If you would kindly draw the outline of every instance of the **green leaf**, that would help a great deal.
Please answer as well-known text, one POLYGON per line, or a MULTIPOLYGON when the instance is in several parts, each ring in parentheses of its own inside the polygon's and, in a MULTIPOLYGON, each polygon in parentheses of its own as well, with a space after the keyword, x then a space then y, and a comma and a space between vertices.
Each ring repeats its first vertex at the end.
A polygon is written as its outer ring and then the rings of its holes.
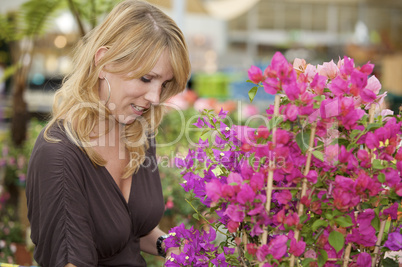
POLYGON ((337 253, 343 248, 345 243, 345 240, 344 235, 337 231, 332 231, 329 235, 328 240, 331 246, 335 249, 337 253))
POLYGON ((385 181, 385 174, 384 173, 380 173, 377 178, 380 183, 384 183, 385 181))
POLYGON ((374 159, 373 162, 372 167, 373 165, 373 169, 381 170, 385 168, 387 168, 381 164, 381 160, 377 159, 374 159))
POLYGON ((353 139, 361 133, 361 131, 359 130, 352 130, 352 132, 350 134, 350 138, 353 139))
POLYGON ((258 89, 258 87, 254 86, 256 87, 251 88, 248 93, 249 98, 251 103, 252 103, 253 100, 257 93, 258 89))
POLYGON ((382 265, 380 266, 387 267, 397 267, 399 266, 398 262, 397 262, 394 260, 388 257, 386 258, 382 261, 382 265))
POLYGON ((306 153, 306 152, 309 147, 309 143, 311 131, 309 130, 305 130, 307 131, 302 131, 296 135, 296 141, 303 154, 306 153))
POLYGON ((314 156, 318 159, 322 161, 324 161, 324 156, 322 152, 315 150, 312 152, 314 156))
POLYGON ((199 214, 198 213, 194 213, 193 216, 196 220, 199 220, 199 214))
POLYGON ((335 218, 334 220, 339 226, 344 227, 348 227, 353 226, 352 220, 350 216, 346 215, 344 216, 335 218))
POLYGON ((325 250, 321 250, 319 251, 320 253, 318 256, 318 266, 320 267, 325 266, 323 265, 327 262, 328 258, 328 255, 326 251, 325 250))
POLYGON ((270 121, 269 119, 268 126, 268 130, 274 129, 273 128, 278 126, 283 120, 283 117, 281 116, 279 117, 273 117, 270 121))
POLYGON ((333 219, 333 215, 330 213, 326 213, 324 214, 325 218, 327 218, 328 220, 332 220, 333 219))
POLYGON ((373 129, 374 129, 374 130, 379 128, 383 126, 382 125, 381 123, 370 123, 367 127, 367 131, 369 131, 373 129))
POLYGON ((315 232, 318 228, 323 227, 324 227, 324 228, 328 226, 328 222, 323 220, 317 220, 313 223, 312 227, 312 231, 315 232))
POLYGON ((377 231, 379 231, 380 227, 380 220, 377 214, 376 214, 374 218, 372 219, 371 224, 375 229, 377 231))

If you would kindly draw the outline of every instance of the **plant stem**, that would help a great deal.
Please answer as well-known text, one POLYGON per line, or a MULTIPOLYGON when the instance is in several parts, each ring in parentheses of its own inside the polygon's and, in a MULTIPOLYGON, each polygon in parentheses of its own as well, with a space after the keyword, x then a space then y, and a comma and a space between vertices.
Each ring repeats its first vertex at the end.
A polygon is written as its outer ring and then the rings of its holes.
POLYGON ((221 231, 208 221, 208 219, 203 216, 191 203, 191 202, 186 199, 185 199, 186 201, 193 209, 198 215, 202 217, 202 219, 212 227, 218 232, 226 236, 230 236, 230 235, 221 231))

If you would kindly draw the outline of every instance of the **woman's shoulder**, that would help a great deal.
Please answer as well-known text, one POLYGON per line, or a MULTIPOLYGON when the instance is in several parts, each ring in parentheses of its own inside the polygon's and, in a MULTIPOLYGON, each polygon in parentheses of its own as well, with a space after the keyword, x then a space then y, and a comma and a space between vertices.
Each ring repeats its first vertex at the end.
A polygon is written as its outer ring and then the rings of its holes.
POLYGON ((80 155, 81 157, 82 152, 73 141, 68 136, 65 129, 61 123, 55 123, 44 128, 39 135, 37 139, 30 158, 48 161, 49 163, 55 160, 68 159, 71 155, 73 159, 80 155))

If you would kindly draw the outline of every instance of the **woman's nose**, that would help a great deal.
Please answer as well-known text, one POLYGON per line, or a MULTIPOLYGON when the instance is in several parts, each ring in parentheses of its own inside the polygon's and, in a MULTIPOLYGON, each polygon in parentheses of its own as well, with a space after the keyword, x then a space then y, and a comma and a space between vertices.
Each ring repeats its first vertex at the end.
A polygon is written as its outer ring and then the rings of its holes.
POLYGON ((161 88, 161 86, 157 87, 158 86, 155 86, 149 90, 145 95, 145 99, 153 105, 158 105, 160 100, 161 88))

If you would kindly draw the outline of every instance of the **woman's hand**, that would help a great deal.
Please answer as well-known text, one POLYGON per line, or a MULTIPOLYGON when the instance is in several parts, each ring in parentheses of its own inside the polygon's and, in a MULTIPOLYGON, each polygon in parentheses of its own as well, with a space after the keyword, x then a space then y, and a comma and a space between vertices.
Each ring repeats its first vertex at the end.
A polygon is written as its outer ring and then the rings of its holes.
POLYGON ((173 247, 169 248, 166 252, 166 255, 165 262, 169 261, 171 257, 171 254, 179 255, 181 252, 181 251, 180 247, 173 247))

